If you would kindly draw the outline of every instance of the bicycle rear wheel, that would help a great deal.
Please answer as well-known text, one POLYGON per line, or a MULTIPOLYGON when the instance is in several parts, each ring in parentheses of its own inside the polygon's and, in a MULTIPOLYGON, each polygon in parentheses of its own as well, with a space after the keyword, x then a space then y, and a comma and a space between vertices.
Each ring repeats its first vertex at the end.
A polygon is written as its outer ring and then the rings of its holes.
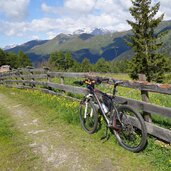
POLYGON ((147 141, 147 132, 145 124, 143 119, 141 115, 135 111, 129 106, 123 105, 124 106, 120 106, 117 110, 119 112, 115 115, 114 116, 118 119, 114 119, 115 123, 116 121, 116 127, 117 125, 118 129, 114 129, 114 133, 120 145, 126 149, 133 152, 138 152, 144 149, 146 145, 147 141))
POLYGON ((82 128, 87 132, 87 133, 92 134, 95 132, 96 132, 98 125, 98 114, 97 114, 95 106, 92 100, 88 99, 86 99, 80 103, 80 120, 82 128))

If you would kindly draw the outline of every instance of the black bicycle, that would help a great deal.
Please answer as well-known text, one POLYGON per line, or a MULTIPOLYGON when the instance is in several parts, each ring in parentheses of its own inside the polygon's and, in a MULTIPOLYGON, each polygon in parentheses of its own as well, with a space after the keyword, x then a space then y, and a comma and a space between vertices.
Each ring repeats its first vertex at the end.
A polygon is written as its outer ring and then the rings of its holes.
POLYGON ((107 137, 108 128, 115 135, 117 140, 121 146, 130 151, 134 152, 138 152, 144 149, 146 145, 147 141, 147 133, 145 124, 141 114, 134 110, 131 106, 123 104, 118 104, 116 100, 117 85, 124 83, 121 81, 116 81, 98 77, 94 79, 90 78, 83 81, 79 81, 73 82, 81 85, 85 84, 89 91, 89 92, 80 103, 80 119, 81 125, 84 130, 90 134, 95 133, 98 129, 100 122, 100 117, 103 117, 106 124, 106 133, 105 137, 107 137), (111 96, 99 90, 95 89, 95 85, 101 84, 103 82, 109 82, 114 84, 113 95, 111 96))

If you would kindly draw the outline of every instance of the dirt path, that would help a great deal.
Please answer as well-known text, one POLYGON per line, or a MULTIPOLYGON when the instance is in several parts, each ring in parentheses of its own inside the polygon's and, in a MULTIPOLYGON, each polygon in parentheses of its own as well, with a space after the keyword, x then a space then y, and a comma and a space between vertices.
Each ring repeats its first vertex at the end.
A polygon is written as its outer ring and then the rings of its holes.
POLYGON ((115 171, 116 170, 124 170, 117 166, 113 167, 111 159, 103 159, 101 164, 89 163, 85 160, 83 155, 79 152, 72 142, 65 142, 65 139, 59 130, 50 127, 42 122, 40 118, 36 118, 34 113, 35 113, 34 109, 23 105, 22 102, 18 103, 1 93, 0 94, 0 99, 1 103, 0 105, 7 109, 10 114, 15 121, 18 129, 24 133, 26 139, 30 140, 29 146, 35 154, 39 156, 42 168, 35 167, 35 170, 54 171, 52 170, 69 171, 79 171, 83 170, 87 171, 96 170, 102 170, 106 171, 111 170, 115 171))
MULTIPOLYGON (((53 128, 48 127, 41 122, 39 118, 35 118, 32 114, 33 113, 33 109, 28 108, 30 107, 25 107, 21 104, 19 104, 10 99, 6 96, 2 94, 0 94, 1 107, 2 106, 6 108, 7 108, 9 112, 16 122, 17 127, 25 134, 25 138, 32 140, 28 147, 32 148, 33 152, 39 155, 41 159, 42 163, 42 169, 47 171, 50 170, 50 171, 55 170, 68 170, 72 171, 79 170, 89 170, 88 167, 83 161, 81 156, 80 155, 75 149, 71 148, 64 142, 63 143, 63 139, 58 131, 53 129, 53 128)), ((35 168, 35 170, 39 170, 41 168, 35 168)))

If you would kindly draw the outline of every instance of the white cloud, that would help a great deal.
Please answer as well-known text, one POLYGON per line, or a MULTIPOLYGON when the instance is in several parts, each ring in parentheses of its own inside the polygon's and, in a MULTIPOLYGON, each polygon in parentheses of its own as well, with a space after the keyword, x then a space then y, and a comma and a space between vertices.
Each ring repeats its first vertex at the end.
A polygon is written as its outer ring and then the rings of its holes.
MULTIPOLYGON (((130 15, 129 8, 132 4, 130 0, 77 0, 64 0, 64 6, 62 7, 55 7, 49 6, 43 2, 42 6, 42 10, 45 12, 50 13, 54 13, 60 15, 60 19, 55 20, 53 25, 55 30, 55 27, 62 32, 66 32, 67 33, 82 28, 86 28, 91 29, 89 28, 99 27, 120 31, 130 29, 130 27, 127 23, 126 20, 131 20, 132 16, 130 15)), ((162 13, 162 11, 165 11, 166 15, 165 14, 165 19, 167 19, 171 18, 171 11, 168 6, 170 0, 162 0, 161 2, 161 6, 160 11, 158 15, 162 13)), ((154 4, 155 3, 157 1, 153 0, 154 4)))
POLYGON ((95 5, 97 0, 80 0, 82 1, 78 0, 64 0, 64 7, 68 9, 69 10, 70 10, 81 13, 88 13, 94 9, 95 5))
POLYGON ((48 4, 42 3, 41 8, 44 12, 57 14, 61 17, 60 18, 57 22, 58 22, 58 29, 61 31, 70 32, 75 30, 73 29, 86 28, 92 28, 97 27, 110 28, 116 30, 119 28, 120 30, 121 31, 129 28, 126 22, 125 21, 130 18, 130 16, 128 10, 130 3, 129 1, 119 0, 81 0, 83 1, 77 0, 64 0, 64 4, 63 8, 59 7, 54 7, 46 5, 48 4), (118 28, 117 25, 118 23, 122 23, 122 25, 126 25, 123 27, 119 26, 118 28))
POLYGON ((51 11, 52 8, 47 5, 46 3, 42 3, 41 6, 42 11, 47 12, 47 13, 51 11))
POLYGON ((168 20, 171 19, 171 14, 170 5, 171 1, 169 0, 161 0, 160 3, 161 5, 160 12, 164 13, 165 15, 164 19, 168 20))
POLYGON ((96 0, 78 1, 80 0, 65 0, 64 2, 64 6, 62 7, 58 7, 50 6, 45 3, 42 3, 41 6, 42 11, 46 13, 52 13, 58 16, 58 17, 60 16, 62 18, 68 17, 73 18, 79 18, 86 15, 90 14, 93 11, 95 3, 96 0))
MULTIPOLYGON (((131 5, 131 1, 127 0, 64 0, 64 7, 50 6, 45 3, 42 3, 41 6, 42 11, 51 14, 49 16, 56 16, 52 18, 47 17, 36 19, 31 20, 33 21, 24 21, 20 22, 16 20, 6 21, 0 20, 0 33, 4 34, 8 36, 27 36, 31 35, 30 37, 37 39, 35 35, 43 34, 47 36, 47 38, 52 38, 56 36, 56 34, 61 32, 66 33, 71 33, 78 29, 85 28, 89 30, 96 27, 108 29, 110 30, 121 31, 130 29, 130 28, 126 21, 131 19, 131 16, 129 12, 129 8, 131 5)), ((4 12, 7 17, 12 18, 16 17, 18 19, 22 19, 25 17, 27 8, 30 0, 8 0, 4 1, 0 0, 0 12, 4 12)), ((168 6, 170 0, 162 0, 161 3, 160 13, 165 11, 166 15, 166 18, 171 19, 171 11, 168 6)))
POLYGON ((15 20, 20 20, 24 19, 27 14, 27 8, 29 4, 30 0, 1 0, 0 3, 0 12, 4 14, 8 19, 15 20))
POLYGON ((66 16, 68 14, 81 13, 79 14, 90 13, 94 8, 97 0, 81 0, 83 1, 77 0, 64 0, 64 5, 63 9, 62 7, 57 7, 49 6, 45 3, 42 3, 41 5, 41 9, 45 12, 57 13, 60 14, 60 13, 64 15, 65 12, 66 16))
POLYGON ((46 32, 50 30, 54 30, 52 29, 56 28, 56 19, 47 18, 44 18, 40 19, 36 19, 32 20, 32 22, 28 24, 28 30, 38 32, 46 32))
POLYGON ((13 35, 18 36, 22 36, 24 32, 28 31, 27 30, 28 24, 24 22, 14 22, 4 21, 0 21, 1 28, 0 26, 0 32, 8 36, 15 36, 13 35))
POLYGON ((45 3, 42 3, 41 6, 42 11, 46 13, 55 13, 57 11, 55 10, 59 8, 56 7, 53 7, 49 6, 45 3))
POLYGON ((48 39, 53 39, 57 34, 57 33, 50 31, 52 32, 48 32, 46 33, 48 37, 48 39))
POLYGON ((32 39, 35 40, 39 40, 40 39, 38 35, 32 35, 32 39))

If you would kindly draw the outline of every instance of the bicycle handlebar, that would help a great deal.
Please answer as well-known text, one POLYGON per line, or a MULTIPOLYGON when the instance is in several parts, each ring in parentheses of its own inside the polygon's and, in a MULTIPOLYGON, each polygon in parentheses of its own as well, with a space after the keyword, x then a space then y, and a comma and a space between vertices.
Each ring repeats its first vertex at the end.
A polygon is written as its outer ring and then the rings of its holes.
POLYGON ((94 84, 98 85, 102 83, 103 82, 108 83, 112 83, 109 81, 113 81, 112 82, 115 86, 115 87, 121 84, 123 84, 123 81, 117 80, 112 80, 114 79, 110 80, 109 78, 96 77, 94 78, 88 78, 82 81, 75 81, 72 83, 79 85, 83 86, 82 85, 84 84, 89 85, 96 85, 94 84))
POLYGON ((93 85, 97 84, 97 85, 102 83, 103 82, 108 82, 109 80, 109 78, 105 78, 97 77, 95 78, 88 78, 82 81, 75 81, 72 83, 79 85, 87 84, 88 85, 93 85))

